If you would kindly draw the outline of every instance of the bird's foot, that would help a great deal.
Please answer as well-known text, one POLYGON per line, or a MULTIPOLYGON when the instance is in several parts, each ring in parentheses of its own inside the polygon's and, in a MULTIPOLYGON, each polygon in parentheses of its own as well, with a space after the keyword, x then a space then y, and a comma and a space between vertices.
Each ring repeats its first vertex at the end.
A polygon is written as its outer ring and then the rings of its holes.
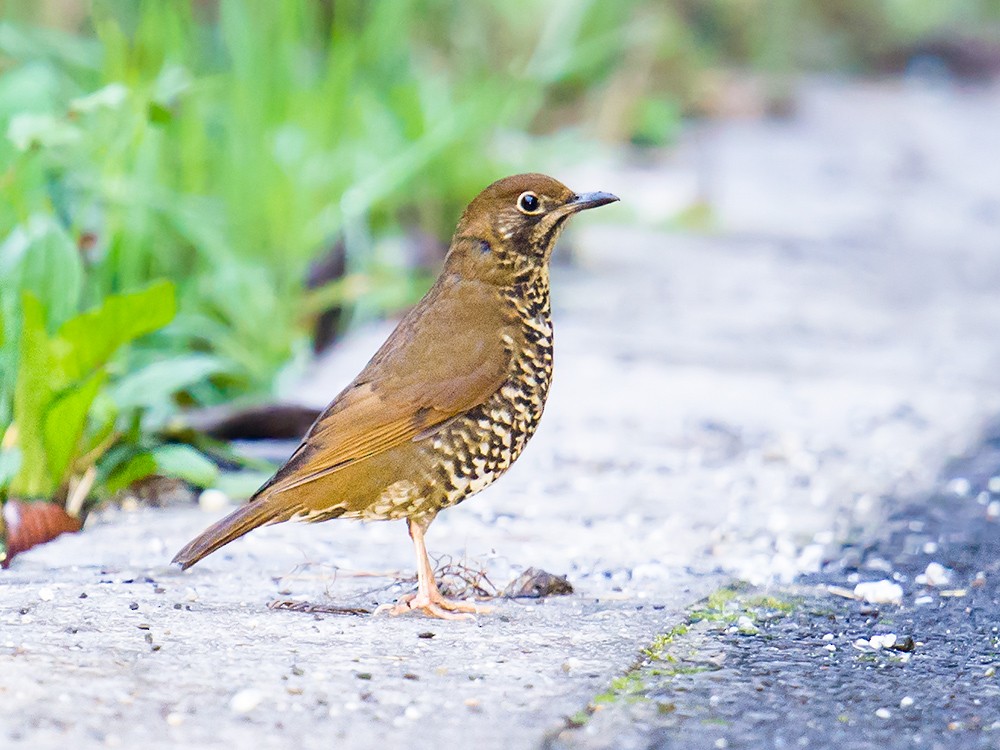
POLYGON ((394 604, 380 605, 373 614, 387 613, 393 616, 419 611, 428 616, 451 620, 474 619, 473 614, 483 614, 491 612, 492 608, 468 602, 448 599, 439 593, 435 596, 428 596, 424 594, 408 594, 403 596, 394 604))

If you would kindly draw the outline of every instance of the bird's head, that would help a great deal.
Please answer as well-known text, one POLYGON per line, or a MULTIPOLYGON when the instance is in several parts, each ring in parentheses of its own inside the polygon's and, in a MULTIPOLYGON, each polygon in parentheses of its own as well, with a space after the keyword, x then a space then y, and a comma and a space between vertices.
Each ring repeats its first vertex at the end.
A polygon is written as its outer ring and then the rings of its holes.
POLYGON ((575 213, 619 200, 615 195, 603 192, 577 194, 558 181, 543 174, 529 173, 504 178, 488 186, 467 207, 460 220, 446 262, 467 277, 500 283, 547 264, 556 241, 569 218, 575 213))

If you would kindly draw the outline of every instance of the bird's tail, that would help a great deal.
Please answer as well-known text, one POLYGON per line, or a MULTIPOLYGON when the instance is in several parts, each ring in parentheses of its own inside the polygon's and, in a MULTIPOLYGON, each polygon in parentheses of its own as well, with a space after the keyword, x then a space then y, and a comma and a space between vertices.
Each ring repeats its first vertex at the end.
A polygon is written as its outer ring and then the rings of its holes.
POLYGON ((259 526, 288 520, 297 512, 295 507, 289 508, 273 502, 268 502, 268 497, 264 496, 251 501, 211 526, 186 545, 175 556, 171 562, 180 565, 182 569, 187 569, 208 555, 259 526))

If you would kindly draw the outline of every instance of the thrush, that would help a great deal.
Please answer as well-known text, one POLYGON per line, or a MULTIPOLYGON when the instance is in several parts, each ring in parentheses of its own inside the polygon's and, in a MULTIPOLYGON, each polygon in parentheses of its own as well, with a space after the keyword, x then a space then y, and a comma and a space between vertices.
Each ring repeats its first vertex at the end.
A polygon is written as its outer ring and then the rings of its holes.
POLYGON ((488 610, 472 603, 447 599, 438 590, 423 538, 438 512, 462 502, 500 477, 520 455, 541 419, 552 375, 553 341, 549 292, 549 262, 555 243, 570 216, 619 199, 606 192, 577 194, 553 178, 540 174, 522 174, 501 179, 484 189, 463 212, 439 276, 422 300, 407 314, 361 372, 318 417, 288 461, 246 503, 186 545, 173 559, 185 569, 260 525, 296 520, 315 522, 338 518, 369 520, 405 519, 417 554, 418 593, 402 596, 390 610, 394 614, 416 611, 449 620, 488 610))

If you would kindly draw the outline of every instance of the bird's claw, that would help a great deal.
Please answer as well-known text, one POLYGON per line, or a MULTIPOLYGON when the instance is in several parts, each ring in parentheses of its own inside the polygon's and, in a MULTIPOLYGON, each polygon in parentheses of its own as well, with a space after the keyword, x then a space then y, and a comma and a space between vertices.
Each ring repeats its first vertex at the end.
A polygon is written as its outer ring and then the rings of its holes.
POLYGON ((475 614, 483 614, 491 612, 492 608, 467 602, 448 599, 440 595, 434 597, 418 594, 403 595, 395 604, 384 604, 379 606, 373 614, 388 613, 391 617, 418 611, 435 618, 453 620, 473 620, 475 614))

